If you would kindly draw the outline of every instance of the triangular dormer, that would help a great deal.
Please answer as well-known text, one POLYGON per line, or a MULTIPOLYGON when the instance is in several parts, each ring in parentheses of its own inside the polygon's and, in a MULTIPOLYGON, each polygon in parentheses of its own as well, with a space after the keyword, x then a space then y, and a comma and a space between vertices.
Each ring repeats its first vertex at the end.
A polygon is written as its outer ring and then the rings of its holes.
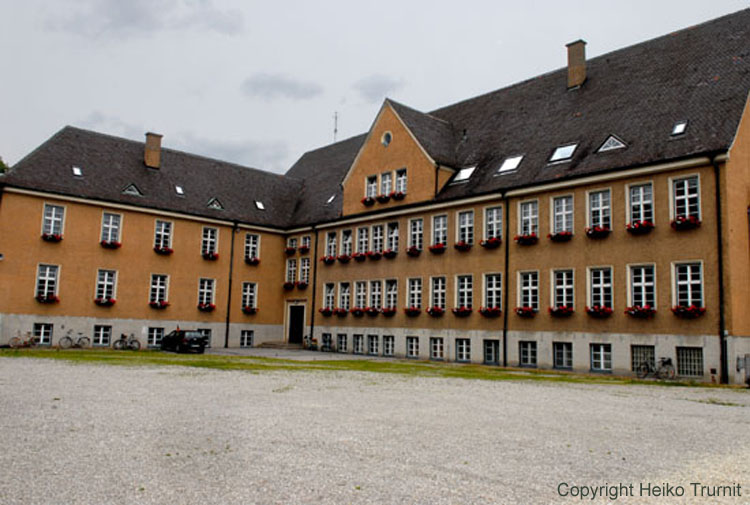
POLYGON ((456 144, 456 136, 451 124, 439 118, 423 113, 386 99, 376 117, 367 136, 343 181, 343 202, 342 213, 346 215, 432 200, 455 173, 453 156, 456 144))
POLYGON ((135 184, 129 184, 129 185, 125 187, 122 191, 123 194, 135 196, 143 196, 143 194, 135 184))
POLYGON ((614 135, 610 135, 604 143, 600 147, 597 152, 601 153, 624 148, 627 147, 624 142, 614 135))
POLYGON ((217 210, 224 210, 224 206, 222 204, 218 199, 219 198, 213 198, 208 202, 207 207, 209 208, 217 210))

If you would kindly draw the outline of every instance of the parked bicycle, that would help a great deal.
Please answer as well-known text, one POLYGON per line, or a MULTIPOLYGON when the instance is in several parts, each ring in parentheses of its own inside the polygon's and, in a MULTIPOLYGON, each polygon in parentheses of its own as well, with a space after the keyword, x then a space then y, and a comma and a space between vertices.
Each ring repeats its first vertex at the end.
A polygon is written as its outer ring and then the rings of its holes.
POLYGON ((38 337, 32 336, 30 332, 27 332, 25 338, 20 337, 20 331, 18 335, 10 339, 9 344, 10 347, 15 349, 20 348, 30 348, 37 347, 38 343, 38 337))
POLYGON ((638 368, 637 374, 638 378, 644 378, 650 375, 652 375, 661 379, 674 379, 676 372, 671 358, 663 357, 659 359, 659 366, 657 367, 649 360, 643 361, 638 368))
POLYGON ((75 340, 72 336, 72 330, 68 330, 65 336, 61 338, 58 344, 61 349, 67 349, 72 347, 79 348, 85 348, 90 347, 91 343, 91 339, 83 335, 79 331, 75 340))
POLYGON ((138 351, 141 347, 141 343, 132 333, 128 336, 122 333, 119 339, 113 342, 113 348, 116 350, 128 350, 138 351))

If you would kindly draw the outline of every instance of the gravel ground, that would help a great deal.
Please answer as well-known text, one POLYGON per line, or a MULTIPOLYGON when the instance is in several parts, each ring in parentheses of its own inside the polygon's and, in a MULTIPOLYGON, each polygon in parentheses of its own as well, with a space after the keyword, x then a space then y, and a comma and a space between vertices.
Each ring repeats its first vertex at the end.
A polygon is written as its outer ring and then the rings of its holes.
MULTIPOLYGON (((0 358, 0 428, 2 432, 0 504, 292 504, 329 503, 510 504, 583 503, 580 499, 556 494, 561 481, 576 485, 633 484, 637 495, 641 483, 683 485, 686 497, 619 499, 615 503, 750 503, 750 395, 747 391, 692 388, 479 381, 347 372, 238 372, 169 367, 127 367, 68 363, 45 360, 0 358), (691 481, 712 485, 741 485, 742 497, 718 498, 693 497, 691 481)), ((604 497, 586 503, 611 503, 604 497)))

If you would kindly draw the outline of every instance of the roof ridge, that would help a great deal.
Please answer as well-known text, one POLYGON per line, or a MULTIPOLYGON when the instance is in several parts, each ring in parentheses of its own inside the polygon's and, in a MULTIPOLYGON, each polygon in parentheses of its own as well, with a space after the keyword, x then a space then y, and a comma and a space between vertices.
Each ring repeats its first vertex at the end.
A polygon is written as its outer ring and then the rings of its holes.
POLYGON ((403 107, 409 110, 438 121, 442 122, 451 127, 452 127, 452 123, 442 118, 433 115, 432 113, 419 110, 387 97, 385 100, 398 106, 403 107))

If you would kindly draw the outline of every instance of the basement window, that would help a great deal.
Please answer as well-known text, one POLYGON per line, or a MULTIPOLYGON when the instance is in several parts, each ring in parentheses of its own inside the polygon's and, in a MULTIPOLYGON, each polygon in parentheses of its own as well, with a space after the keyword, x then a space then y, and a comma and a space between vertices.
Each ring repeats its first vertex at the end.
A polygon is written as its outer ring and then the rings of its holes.
POLYGON ((178 196, 184 196, 184 190, 182 186, 176 185, 175 186, 175 190, 178 196))
POLYGON ((476 169, 476 165, 471 167, 464 168, 460 170, 451 183, 459 183, 468 181, 468 180, 476 169))
POLYGON ((686 131, 688 122, 686 120, 684 121, 679 121, 675 123, 671 132, 671 136, 676 136, 684 134, 686 131))
POLYGON ((556 148, 549 160, 550 164, 551 163, 570 160, 572 157, 578 144, 575 143, 562 146, 556 148))
POLYGON ((80 167, 74 166, 72 168, 73 175, 77 177, 82 177, 83 175, 82 169, 80 167))
POLYGON ((254 202, 257 209, 260 210, 265 210, 265 206, 263 202, 255 200, 254 202))
POLYGON ((329 204, 333 202, 335 198, 335 194, 333 195, 331 195, 326 202, 326 204, 329 204))
POLYGON ((509 157, 504 160, 497 173, 499 174, 516 170, 520 164, 523 158, 523 155, 509 157))

